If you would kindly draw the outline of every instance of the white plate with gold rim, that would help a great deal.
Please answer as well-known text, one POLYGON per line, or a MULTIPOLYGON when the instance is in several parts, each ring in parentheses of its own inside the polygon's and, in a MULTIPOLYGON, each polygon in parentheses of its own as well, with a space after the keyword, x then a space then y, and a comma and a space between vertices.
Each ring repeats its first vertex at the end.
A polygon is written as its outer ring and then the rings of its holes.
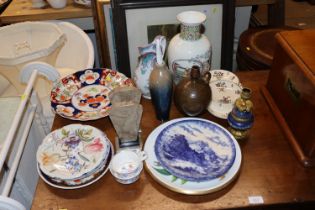
POLYGON ((211 114, 219 118, 226 119, 228 115, 232 110, 236 99, 239 98, 242 90, 242 87, 240 83, 234 83, 233 81, 227 80, 216 80, 212 82, 210 82, 210 87, 212 95, 211 100, 207 109, 211 114))
POLYGON ((216 70, 211 70, 209 71, 211 75, 211 80, 210 78, 209 85, 212 82, 219 80, 228 80, 235 83, 240 83, 239 79, 233 72, 225 70, 219 69, 214 69, 216 70))
POLYGON ((144 150, 148 155, 148 157, 145 161, 145 168, 154 179, 159 183, 165 187, 173 191, 184 194, 193 195, 199 195, 206 194, 217 191, 225 187, 235 179, 239 171, 241 165, 242 157, 240 148, 237 142, 231 134, 219 125, 215 125, 225 130, 227 134, 232 138, 235 146, 236 153, 234 162, 230 168, 223 176, 207 181, 196 182, 184 180, 176 177, 166 170, 159 162, 157 157, 155 153, 155 146, 156 140, 161 132, 168 126, 174 123, 189 119, 190 120, 200 120, 206 122, 210 121, 198 118, 179 118, 174 120, 169 121, 159 126, 152 131, 148 137, 145 143, 144 150))

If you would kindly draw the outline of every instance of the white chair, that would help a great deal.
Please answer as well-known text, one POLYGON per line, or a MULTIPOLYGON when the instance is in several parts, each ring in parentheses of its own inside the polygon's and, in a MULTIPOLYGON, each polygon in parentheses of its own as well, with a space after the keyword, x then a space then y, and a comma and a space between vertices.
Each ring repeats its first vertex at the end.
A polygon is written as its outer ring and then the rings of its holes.
MULTIPOLYGON (((42 74, 49 78, 53 81, 61 77, 61 78, 82 69, 93 68, 94 62, 94 48, 92 42, 86 33, 81 29, 72 23, 60 21, 49 21, 49 23, 56 24, 61 31, 65 34, 66 40, 65 44, 61 48, 53 65, 41 60, 32 60, 31 62, 27 63, 21 68, 21 72, 26 72, 31 73, 27 69, 31 70, 36 69, 42 74)), ((50 91, 52 87, 52 82, 43 77, 42 77, 36 81, 35 88, 38 94, 43 107, 43 112, 47 120, 49 125, 52 125, 54 115, 51 110, 50 105, 50 91)), ((12 82, 6 80, 6 78, 1 76, 1 70, 0 73, 0 96, 11 96, 21 94, 21 84, 16 85, 12 82)), ((26 78, 26 75, 20 75, 20 81, 24 82, 22 78, 26 78)), ((17 75, 14 77, 18 80, 19 76, 17 75)))

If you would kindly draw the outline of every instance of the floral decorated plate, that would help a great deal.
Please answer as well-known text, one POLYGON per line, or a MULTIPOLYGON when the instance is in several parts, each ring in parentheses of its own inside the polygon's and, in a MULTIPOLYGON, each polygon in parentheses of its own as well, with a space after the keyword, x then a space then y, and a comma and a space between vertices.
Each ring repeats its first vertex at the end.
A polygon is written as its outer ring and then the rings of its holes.
POLYGON ((65 182, 59 181, 57 182, 46 175, 40 170, 40 167, 38 163, 37 165, 37 170, 39 175, 44 182, 53 187, 63 189, 77 189, 85 187, 90 185, 94 183, 104 176, 108 170, 110 161, 113 155, 113 147, 111 144, 111 151, 107 160, 107 161, 101 170, 95 173, 90 176, 79 180, 75 180, 71 182, 65 182))
POLYGON ((71 181, 72 180, 81 179, 89 174, 96 169, 109 157, 111 148, 111 143, 103 132, 94 127, 87 125, 75 124, 71 124, 54 131, 46 136, 37 151, 37 159, 41 171, 46 175, 54 179, 65 180, 71 181))
POLYGON ((155 180, 169 189, 183 194, 198 195, 210 193, 221 189, 230 183, 237 176, 241 163, 242 156, 239 145, 231 134, 225 129, 219 125, 210 121, 198 118, 181 118, 169 121, 161 125, 151 132, 147 139, 143 150, 149 155, 145 162, 145 167, 155 180), (181 145, 175 143, 180 141, 181 145), (178 136, 185 136, 183 138, 178 136))
POLYGON ((78 120, 82 121, 93 120, 108 116, 109 110, 111 106, 108 95, 114 88, 121 86, 134 86, 131 80, 121 73, 108 69, 86 69, 67 76, 54 85, 51 94, 51 104, 53 111, 54 111, 61 116, 73 120, 78 120))
POLYGON ((71 186, 75 186, 82 185, 96 178, 105 170, 106 170, 107 164, 110 161, 112 153, 112 147, 109 156, 101 162, 99 166, 90 172, 82 175, 81 177, 74 179, 61 179, 54 177, 50 177, 46 175, 42 172, 41 173, 46 176, 46 178, 51 182, 60 185, 71 186))
POLYGON ((235 83, 229 80, 217 80, 210 83, 210 86, 212 94, 212 98, 207 109, 210 113, 219 118, 226 119, 227 119, 228 114, 232 111, 235 100, 240 97, 241 91, 242 91, 242 87, 239 83, 235 83))
POLYGON ((210 70, 211 76, 211 80, 210 78, 209 85, 212 82, 219 80, 226 80, 236 83, 240 83, 239 79, 235 74, 230 71, 218 69, 216 70, 210 70))

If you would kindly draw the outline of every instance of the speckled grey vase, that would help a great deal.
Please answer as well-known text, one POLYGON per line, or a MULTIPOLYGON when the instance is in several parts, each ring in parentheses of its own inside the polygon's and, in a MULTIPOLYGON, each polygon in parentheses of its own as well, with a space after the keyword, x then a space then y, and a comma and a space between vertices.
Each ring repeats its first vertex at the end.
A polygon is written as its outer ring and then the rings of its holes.
POLYGON ((165 64, 164 62, 160 65, 156 63, 151 73, 149 80, 149 85, 152 102, 154 106, 156 114, 157 119, 163 122, 169 120, 170 106, 171 106, 172 96, 173 82, 171 73, 165 64))

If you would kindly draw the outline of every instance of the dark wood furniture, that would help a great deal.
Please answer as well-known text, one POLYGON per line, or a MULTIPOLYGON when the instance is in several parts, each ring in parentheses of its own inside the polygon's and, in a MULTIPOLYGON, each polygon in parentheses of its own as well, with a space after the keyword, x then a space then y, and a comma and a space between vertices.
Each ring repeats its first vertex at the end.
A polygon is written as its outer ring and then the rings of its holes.
POLYGON ((315 29, 288 31, 281 32, 276 35, 277 45, 275 52, 274 59, 266 87, 263 92, 270 106, 286 135, 300 161, 306 166, 315 166, 315 125, 313 122, 315 114, 315 62, 314 60, 315 48, 309 44, 315 37, 315 29))
MULTIPOLYGON (((266 82, 268 75, 268 71, 257 71, 255 72, 242 72, 238 74, 242 83, 253 90, 253 97, 255 121, 249 137, 246 141, 241 142, 241 146, 243 158, 239 176, 234 182, 224 189, 215 193, 201 196, 191 196, 179 194, 166 189, 156 182, 146 171, 142 172, 140 179, 136 183, 129 185, 119 184, 109 172, 97 182, 85 188, 76 190, 62 190, 51 187, 39 180, 33 203, 32 210, 60 209, 75 210, 83 209, 88 210, 102 210, 109 209, 130 210, 134 209, 141 210, 150 210, 154 209, 165 210, 181 210, 222 209, 252 207, 278 209, 282 206, 296 207, 296 209, 307 206, 311 209, 315 207, 315 169, 304 168, 297 159, 281 130, 261 93, 261 88, 266 82), (259 205, 253 205, 249 203, 248 196, 262 196, 264 203, 259 205)), ((141 124, 143 141, 159 123, 155 118, 155 113, 150 101, 142 99, 144 110, 141 124)), ((109 119, 105 118, 96 121, 84 122, 103 130, 112 142, 114 141, 115 133, 109 119)), ((53 127, 54 130, 70 123, 79 123, 56 116, 53 127)), ((212 120, 226 127, 226 122, 213 117, 208 113, 204 113, 201 117, 212 120)), ((171 111, 171 118, 177 118, 182 116, 173 105, 171 111)))
POLYGON ((270 69, 273 59, 276 45, 276 41, 275 36, 278 32, 288 30, 297 30, 291 27, 277 27, 261 26, 259 27, 250 28, 242 33, 240 37, 239 42, 238 49, 236 55, 236 59, 238 66, 237 70, 259 70, 270 69))
MULTIPOLYGON (((273 27, 280 27, 285 25, 285 0, 236 0, 236 3, 239 5, 247 6, 252 5, 267 5, 267 25, 273 27)), ((259 20, 255 19, 254 20, 255 24, 261 25, 259 24, 261 24, 259 20)))

